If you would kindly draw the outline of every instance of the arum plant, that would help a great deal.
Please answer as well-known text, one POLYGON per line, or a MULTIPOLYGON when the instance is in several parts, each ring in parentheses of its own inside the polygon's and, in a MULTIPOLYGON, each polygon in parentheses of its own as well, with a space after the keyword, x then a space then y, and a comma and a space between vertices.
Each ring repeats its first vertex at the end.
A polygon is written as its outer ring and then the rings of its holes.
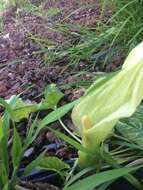
POLYGON ((121 70, 118 72, 105 77, 99 79, 89 88, 85 94, 77 104, 74 108, 72 112, 72 119, 75 126, 78 132, 82 139, 82 144, 91 154, 81 151, 79 151, 79 159, 78 157, 79 166, 82 168, 93 165, 99 160, 100 150, 100 146, 111 133, 114 127, 118 121, 122 118, 127 118, 131 116, 136 110, 136 109, 141 102, 143 98, 143 42, 130 52, 123 65, 121 70))

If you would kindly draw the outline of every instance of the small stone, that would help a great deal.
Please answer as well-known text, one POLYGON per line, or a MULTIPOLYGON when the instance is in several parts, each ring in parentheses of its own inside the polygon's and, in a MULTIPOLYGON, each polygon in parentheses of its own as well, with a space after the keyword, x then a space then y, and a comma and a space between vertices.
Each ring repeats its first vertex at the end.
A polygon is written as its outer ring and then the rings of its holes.
POLYGON ((32 147, 27 150, 26 151, 24 154, 24 157, 28 157, 32 155, 34 152, 34 147, 32 147))

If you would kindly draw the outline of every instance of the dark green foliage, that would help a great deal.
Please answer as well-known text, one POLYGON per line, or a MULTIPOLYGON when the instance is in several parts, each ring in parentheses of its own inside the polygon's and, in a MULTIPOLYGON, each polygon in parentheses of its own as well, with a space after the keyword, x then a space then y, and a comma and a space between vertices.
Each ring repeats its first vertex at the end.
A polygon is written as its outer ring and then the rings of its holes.
POLYGON ((121 134, 123 136, 128 139, 128 140, 133 142, 137 144, 143 148, 143 105, 141 105, 136 112, 131 118, 122 120, 118 123, 117 127, 116 127, 117 129, 121 134))

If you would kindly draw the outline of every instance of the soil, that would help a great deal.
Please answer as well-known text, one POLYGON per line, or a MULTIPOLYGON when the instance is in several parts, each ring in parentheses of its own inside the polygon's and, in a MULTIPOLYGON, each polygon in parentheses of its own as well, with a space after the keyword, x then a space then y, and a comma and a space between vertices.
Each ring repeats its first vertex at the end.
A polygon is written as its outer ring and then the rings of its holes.
MULTIPOLYGON (((54 43, 60 43, 68 38, 58 32, 51 31, 49 28, 57 23, 59 24, 63 22, 72 22, 88 25, 94 25, 99 15, 99 6, 95 6, 93 9, 89 8, 84 9, 80 9, 81 5, 84 1, 82 0, 78 1, 74 0, 62 1, 35 1, 31 2, 36 6, 42 6, 43 10, 47 10, 50 8, 58 8, 61 12, 55 16, 54 16, 49 19, 38 16, 33 13, 28 13, 20 9, 12 8, 9 9, 0 14, 3 19, 3 30, 0 34, 0 96, 7 99, 12 95, 22 93, 25 99, 32 99, 38 95, 47 84, 52 83, 64 84, 66 82, 70 82, 70 74, 65 75, 71 71, 66 69, 66 63, 58 63, 53 66, 43 67, 44 61, 44 55, 37 52, 41 50, 41 45, 30 38, 29 34, 38 36, 43 39, 54 40, 54 43), (59 75, 64 70, 65 74, 59 75), (28 86, 31 89, 27 90, 28 86)), ((95 2, 92 0, 88 0, 85 4, 89 4, 95 2)))

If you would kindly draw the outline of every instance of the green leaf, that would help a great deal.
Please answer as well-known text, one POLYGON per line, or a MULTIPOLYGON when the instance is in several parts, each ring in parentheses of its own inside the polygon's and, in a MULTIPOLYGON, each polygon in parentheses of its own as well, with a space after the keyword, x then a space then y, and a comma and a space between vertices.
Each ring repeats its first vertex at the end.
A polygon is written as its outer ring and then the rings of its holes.
POLYGON ((27 148, 35 139, 36 138, 35 135, 37 129, 37 125, 38 121, 37 122, 38 117, 38 113, 37 115, 29 128, 27 132, 24 146, 25 147, 27 148))
POLYGON ((23 101, 22 100, 21 98, 15 97, 17 98, 15 104, 13 105, 8 104, 11 99, 11 97, 9 101, 8 99, 7 102, 5 101, 6 102, 5 106, 6 110, 10 113, 10 115, 13 120, 13 121, 18 122, 22 119, 27 118, 28 118, 30 113, 38 111, 38 104, 30 104, 23 101))
MULTIPOLYGON (((110 154, 111 153, 105 152, 103 148, 101 148, 100 154, 103 159, 109 164, 112 166, 110 167, 117 168, 123 167, 119 165, 117 161, 117 160, 114 159, 110 154)), ((127 174, 124 178, 128 181, 134 186, 138 189, 141 190, 143 189, 143 186, 141 182, 135 177, 131 174, 127 174)))
POLYGON ((125 119, 124 119, 117 123, 116 129, 120 132, 122 136, 123 136, 129 140, 135 143, 143 148, 143 105, 141 105, 132 117, 125 119))
POLYGON ((64 188, 64 190, 80 190, 78 189, 87 190, 91 190, 96 187, 97 187, 102 184, 108 182, 108 181, 116 179, 122 176, 124 176, 131 172, 136 170, 138 168, 124 168, 120 169, 115 169, 107 171, 92 175, 93 176, 90 176, 78 181, 72 185, 68 187, 64 188))
POLYGON ((95 172, 96 167, 88 167, 84 169, 74 175, 73 176, 65 185, 65 189, 66 188, 79 179, 86 175, 87 173, 92 172, 92 174, 94 170, 95 172))
POLYGON ((2 99, 0 99, 0 104, 4 106, 6 108, 9 113, 11 117, 15 122, 19 122, 20 120, 24 118, 28 118, 30 113, 46 109, 54 109, 54 108, 62 97, 63 97, 63 93, 59 91, 59 89, 55 86, 57 85, 52 84, 47 87, 44 93, 45 99, 40 102, 39 104, 33 103, 29 103, 25 102, 20 98, 16 96, 12 96, 9 100, 6 101, 2 99), (15 99, 15 103, 14 105, 10 105, 11 100, 12 100, 15 99))
POLYGON ((9 114, 6 110, 4 114, 4 115, 2 119, 3 119, 2 125, 3 137, 0 142, 0 158, 4 164, 6 168, 7 173, 9 173, 9 158, 8 151, 7 146, 8 148, 9 133, 9 121, 10 119, 9 114))
POLYGON ((12 109, 14 115, 14 119, 13 120, 17 122, 19 122, 21 119, 28 118, 30 113, 37 111, 37 105, 39 105, 35 103, 33 104, 34 103, 29 103, 25 102, 20 98, 16 96, 12 96, 8 101, 7 99, 8 104, 12 98, 15 97, 16 99, 15 104, 13 105, 11 105, 11 109, 12 109))
POLYGON ((9 190, 9 183, 6 183, 3 188, 2 190, 9 190))
POLYGON ((52 132, 58 137, 68 143, 74 147, 78 150, 82 151, 88 154, 92 157, 93 155, 85 148, 79 143, 73 139, 61 132, 60 131, 49 128, 48 129, 52 132))
POLYGON ((21 98, 20 97, 17 101, 17 104, 15 108, 14 107, 14 112, 16 120, 19 121, 24 118, 28 118, 28 117, 30 113, 46 109, 54 109, 54 108, 62 97, 63 97, 63 93, 59 91, 59 90, 56 86, 55 84, 50 84, 52 85, 48 85, 44 93, 44 98, 45 96, 44 100, 43 100, 38 104, 32 104, 32 103, 30 104, 23 102, 21 98))
POLYGON ((1 117, 0 120, 0 142, 3 137, 3 127, 2 129, 3 126, 3 122, 1 117))
POLYGON ((0 173, 1 171, 0 180, 0 187, 2 188, 8 181, 8 176, 5 165, 4 164, 0 159, 0 173))
POLYGON ((108 190, 108 187, 112 184, 114 180, 112 181, 111 181, 104 183, 99 187, 98 186, 98 190, 108 190))
POLYGON ((40 125, 40 128, 42 128, 51 123, 59 119, 64 116, 64 115, 70 111, 77 102, 77 101, 78 100, 74 101, 61 107, 50 113, 41 121, 39 125, 40 125))
POLYGON ((4 106, 6 108, 4 114, 2 118, 1 126, 2 128, 1 130, 3 134, 3 137, 1 138, 0 145, 1 149, 0 147, 0 159, 3 163, 6 171, 7 172, 7 176, 9 176, 9 155, 7 147, 8 147, 8 144, 10 129, 9 130, 10 124, 10 118, 14 119, 15 116, 12 109, 11 110, 11 106, 14 106, 16 104, 17 98, 16 96, 12 96, 10 100, 8 101, 10 102, 7 102, 4 100, 0 98, 0 104, 4 106))
POLYGON ((16 128, 14 126, 14 135, 13 139, 12 154, 12 159, 14 167, 18 166, 21 158, 22 148, 22 144, 21 139, 18 133, 16 128))
POLYGON ((13 120, 15 117, 15 116, 11 107, 6 101, 1 98, 0 99, 0 105, 2 105, 7 111, 10 115, 13 120))
POLYGON ((44 153, 41 153, 38 157, 25 167, 23 175, 24 176, 28 175, 31 171, 37 167, 38 167, 38 165, 42 162, 44 155, 44 153))
POLYGON ((22 99, 16 96, 12 96, 10 99, 6 100, 6 101, 0 98, 0 104, 5 107, 5 108, 10 115, 10 116, 12 120, 17 122, 24 118, 27 118, 31 112, 33 112, 37 110, 37 105, 35 104, 28 104, 22 101, 22 99))
POLYGON ((37 105, 27 105, 20 107, 16 108, 13 110, 15 115, 15 119, 14 120, 15 122, 19 122, 20 120, 26 118, 24 119, 28 118, 30 113, 38 111, 37 110, 37 105))
POLYGON ((42 169, 51 170, 57 172, 61 174, 62 171, 66 169, 69 169, 70 168, 69 165, 64 162, 58 158, 56 157, 43 157, 41 161, 38 166, 38 168, 42 169))
POLYGON ((44 119, 39 122, 38 127, 36 131, 34 137, 33 135, 33 140, 36 138, 40 131, 42 129, 48 125, 49 124, 56 121, 62 117, 66 114, 71 110, 78 100, 74 101, 59 108, 53 111, 47 115, 44 119))
POLYGON ((50 104, 48 105, 52 108, 53 108, 57 105, 60 100, 64 95, 56 86, 55 84, 51 84, 50 86, 49 84, 45 90, 44 95, 45 99, 43 100, 48 103, 50 104))

